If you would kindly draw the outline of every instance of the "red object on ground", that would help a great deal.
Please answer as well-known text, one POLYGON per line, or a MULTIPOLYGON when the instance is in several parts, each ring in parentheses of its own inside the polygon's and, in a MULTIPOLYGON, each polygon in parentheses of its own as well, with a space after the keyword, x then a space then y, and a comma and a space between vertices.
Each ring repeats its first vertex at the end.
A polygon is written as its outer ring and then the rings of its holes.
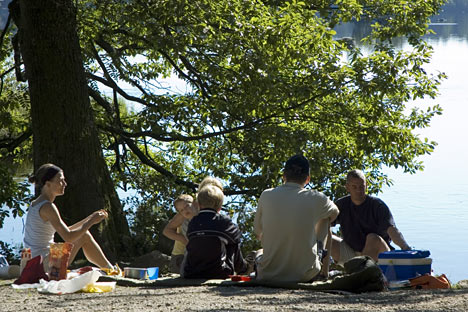
POLYGON ((40 255, 33 258, 27 262, 20 276, 20 277, 13 283, 17 285, 24 284, 31 284, 38 283, 40 279, 49 280, 49 279, 44 270, 42 259, 40 255))
POLYGON ((237 275, 231 275, 228 277, 230 277, 232 281, 251 281, 251 278, 249 276, 237 275))
POLYGON ((86 267, 82 267, 77 270, 77 272, 78 274, 82 274, 93 270, 94 269, 90 266, 84 266, 86 267))

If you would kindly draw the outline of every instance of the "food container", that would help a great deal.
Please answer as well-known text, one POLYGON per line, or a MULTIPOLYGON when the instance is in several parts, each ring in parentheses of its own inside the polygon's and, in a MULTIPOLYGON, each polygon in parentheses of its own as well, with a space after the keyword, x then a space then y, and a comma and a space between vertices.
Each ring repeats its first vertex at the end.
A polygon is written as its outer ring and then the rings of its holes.
POLYGON ((159 268, 157 267, 143 268, 139 268, 125 267, 124 270, 124 276, 129 278, 142 279, 142 280, 147 279, 153 280, 158 278, 159 268))
POLYGON ((125 267, 124 270, 124 276, 129 278, 142 279, 148 279, 147 269, 145 268, 139 268, 125 267))
POLYGON ((431 273, 431 269, 432 259, 427 257, 431 254, 428 250, 396 250, 380 253, 378 257, 378 264, 388 281, 394 281, 405 280, 429 273, 431 273))

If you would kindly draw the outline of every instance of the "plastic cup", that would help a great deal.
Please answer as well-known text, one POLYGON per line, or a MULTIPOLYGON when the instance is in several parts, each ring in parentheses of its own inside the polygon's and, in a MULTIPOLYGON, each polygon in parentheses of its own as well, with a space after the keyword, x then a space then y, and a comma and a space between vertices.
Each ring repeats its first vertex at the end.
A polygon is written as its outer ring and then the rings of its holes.
POLYGON ((149 267, 148 269, 147 267, 147 272, 149 280, 154 280, 158 278, 159 271, 159 267, 149 267))

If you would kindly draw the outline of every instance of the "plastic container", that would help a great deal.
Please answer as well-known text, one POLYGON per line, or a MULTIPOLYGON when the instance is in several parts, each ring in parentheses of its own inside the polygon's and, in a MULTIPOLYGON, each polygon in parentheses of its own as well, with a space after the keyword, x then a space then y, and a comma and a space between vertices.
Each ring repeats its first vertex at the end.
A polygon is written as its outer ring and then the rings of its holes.
POLYGON ((422 275, 431 273, 431 269, 432 259, 427 257, 431 254, 428 250, 410 250, 406 251, 400 250, 396 251, 389 251, 378 254, 378 264, 388 281, 395 281, 406 280, 422 275))
POLYGON ((128 278, 143 279, 147 279, 148 277, 146 268, 140 268, 124 267, 124 276, 128 278))
POLYGON ((159 267, 149 267, 148 269, 147 267, 147 272, 149 280, 153 280, 158 278, 159 274, 159 267))
POLYGON ((80 290, 87 293, 99 293, 110 292, 114 290, 115 288, 116 282, 94 282, 96 283, 89 284, 80 290))
POLYGON ((159 267, 141 268, 124 267, 124 276, 129 278, 142 279, 146 279, 153 280, 158 278, 159 271, 159 267))
POLYGON ((94 284, 98 280, 101 275, 98 271, 90 271, 85 273, 71 279, 54 280, 46 281, 42 279, 40 281, 40 285, 37 290, 41 293, 62 294, 73 293, 79 291, 85 287, 90 284, 94 284))
POLYGON ((23 248, 21 252, 20 269, 20 273, 21 273, 29 260, 31 260, 32 257, 31 253, 31 249, 29 248, 23 248))

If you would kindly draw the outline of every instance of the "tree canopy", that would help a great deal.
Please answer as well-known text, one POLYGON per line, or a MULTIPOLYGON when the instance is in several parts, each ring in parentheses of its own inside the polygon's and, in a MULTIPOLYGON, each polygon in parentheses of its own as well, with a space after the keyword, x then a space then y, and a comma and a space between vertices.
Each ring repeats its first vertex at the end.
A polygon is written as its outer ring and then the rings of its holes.
MULTIPOLYGON (((90 95, 103 151, 116 186, 135 190, 137 194, 129 204, 138 212, 133 222, 143 228, 153 226, 171 210, 172 200, 179 193, 193 193, 204 176, 211 175, 220 178, 226 186, 225 193, 232 196, 224 208, 236 216, 241 228, 248 232, 253 215, 251 209, 262 190, 280 184, 283 162, 293 154, 302 153, 311 160, 311 185, 334 198, 343 194, 342 185, 344 174, 353 167, 363 169, 370 178, 372 192, 376 192, 388 181, 382 167, 402 167, 406 172, 413 173, 424 168, 418 157, 432 152, 437 143, 418 136, 414 130, 428 126, 433 116, 442 112, 438 105, 423 110, 410 107, 413 100, 437 97, 437 88, 445 74, 428 74, 423 67, 430 61, 432 49, 422 38, 428 32, 429 18, 437 13, 444 0, 290 1, 202 0, 88 0, 76 1, 78 29, 90 95), (337 36, 335 28, 346 23, 366 23, 370 30, 361 40, 368 48, 337 36), (164 80, 173 77, 182 80, 187 86, 185 91, 168 90, 164 80), (394 44, 403 37, 409 46, 403 50, 394 44), (151 215, 156 220, 146 221, 138 213, 151 215)), ((28 112, 27 96, 20 82, 12 83, 12 73, 21 81, 22 64, 14 44, 15 25, 10 23, 2 38, 2 80, 10 82, 1 91, 0 119, 3 123, 0 130, 1 170, 14 176, 13 164, 23 163, 31 158, 30 126, 23 112, 28 112), (21 95, 25 100, 14 102, 21 95)), ((11 186, 9 196, 19 202, 24 201, 24 194, 11 186)))

